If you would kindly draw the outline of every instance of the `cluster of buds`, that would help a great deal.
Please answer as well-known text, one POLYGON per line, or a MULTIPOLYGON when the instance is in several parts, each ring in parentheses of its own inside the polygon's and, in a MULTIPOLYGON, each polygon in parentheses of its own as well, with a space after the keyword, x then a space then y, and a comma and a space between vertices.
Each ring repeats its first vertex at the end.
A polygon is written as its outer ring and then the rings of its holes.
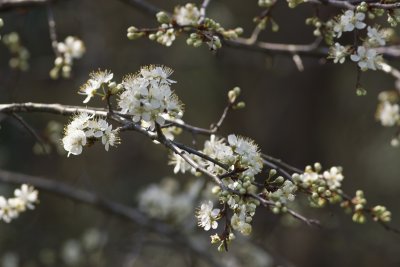
POLYGON ((313 167, 311 166, 306 166, 304 173, 300 174, 295 173, 292 177, 294 182, 297 186, 305 191, 310 194, 310 204, 315 207, 323 207, 327 202, 331 203, 335 203, 341 201, 342 197, 341 183, 344 178, 341 167, 333 167, 326 171, 322 172, 322 167, 320 163, 315 163, 313 167))
POLYGON ((276 214, 283 212, 283 213, 287 211, 287 206, 286 208, 287 203, 295 200, 295 194, 298 189, 296 185, 292 181, 286 180, 281 176, 276 176, 278 172, 274 169, 269 170, 269 175, 265 183, 265 187, 263 193, 266 197, 266 198, 275 202, 275 205, 271 207, 272 212, 276 214))
POLYGON ((58 56, 56 58, 54 62, 54 68, 50 72, 50 77, 57 80, 60 75, 64 78, 69 78, 71 74, 72 67, 74 59, 78 59, 82 57, 86 50, 83 41, 76 37, 68 36, 64 42, 59 42, 57 45, 57 52, 58 56))
POLYGON ((127 37, 132 40, 137 39, 144 36, 148 36, 150 40, 154 40, 163 45, 170 47, 182 31, 190 35, 186 41, 189 46, 199 47, 204 43, 206 43, 212 51, 222 47, 222 39, 234 39, 243 33, 243 28, 229 29, 225 29, 217 22, 209 18, 201 16, 199 8, 195 4, 189 3, 183 6, 176 6, 172 15, 162 11, 156 14, 156 18, 160 25, 157 29, 139 29, 133 26, 129 27, 128 30, 127 37))
POLYGON ((26 71, 29 69, 29 65, 28 60, 30 56, 30 54, 28 50, 21 44, 20 36, 16 32, 12 32, 3 36, 3 42, 7 47, 12 55, 11 59, 9 61, 9 66, 13 69, 17 69, 22 71, 26 71))

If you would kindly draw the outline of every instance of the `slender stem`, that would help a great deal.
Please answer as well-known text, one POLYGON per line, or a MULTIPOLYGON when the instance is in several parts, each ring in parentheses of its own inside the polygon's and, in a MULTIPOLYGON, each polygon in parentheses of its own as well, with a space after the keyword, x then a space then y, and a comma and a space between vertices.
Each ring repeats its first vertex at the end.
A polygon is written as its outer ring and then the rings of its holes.
POLYGON ((60 53, 58 49, 58 44, 56 28, 56 23, 55 21, 53 12, 49 2, 49 4, 47 6, 47 17, 49 29, 49 33, 53 50, 53 51, 57 58, 58 57, 60 56, 60 53))

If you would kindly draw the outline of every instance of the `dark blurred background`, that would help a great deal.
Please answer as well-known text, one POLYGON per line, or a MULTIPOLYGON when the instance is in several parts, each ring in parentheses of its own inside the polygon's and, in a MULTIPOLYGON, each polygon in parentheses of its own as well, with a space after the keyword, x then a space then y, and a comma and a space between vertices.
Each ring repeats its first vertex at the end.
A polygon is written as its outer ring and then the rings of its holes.
MULTIPOLYGON (((389 144, 393 131, 380 126, 374 119, 378 92, 394 88, 394 82, 391 77, 379 72, 369 72, 362 76, 362 83, 369 93, 363 97, 357 97, 355 91, 356 73, 354 64, 334 65, 317 58, 302 58, 306 70, 300 73, 290 57, 269 55, 224 47, 213 54, 205 46, 196 49, 186 45, 183 35, 169 49, 145 38, 131 42, 125 37, 128 26, 145 27, 157 26, 155 19, 120 1, 95 0, 59 0, 52 6, 57 26, 57 33, 60 41, 69 35, 77 36, 85 42, 87 51, 82 59, 75 61, 71 79, 50 80, 48 73, 53 66, 54 57, 48 32, 46 8, 19 9, 0 13, 5 23, 1 34, 17 31, 31 54, 29 71, 18 73, 8 67, 9 52, 2 45, 0 49, 0 102, 4 103, 25 101, 82 105, 83 97, 75 94, 90 72, 99 68, 112 70, 117 80, 147 64, 164 64, 175 70, 172 78, 178 82, 173 88, 186 106, 183 120, 206 128, 218 118, 226 103, 226 92, 235 86, 242 87, 242 97, 248 106, 243 110, 230 112, 221 130, 222 135, 235 133, 253 138, 266 153, 282 159, 300 168, 318 161, 326 168, 338 165, 343 166, 345 178, 343 188, 351 194, 358 189, 364 190, 370 205, 381 204, 393 212, 393 226, 399 226, 400 151, 389 144)), ((3 169, 56 179, 78 187, 94 191, 124 204, 135 205, 137 192, 147 185, 172 174, 172 166, 167 166, 168 154, 164 148, 155 145, 141 135, 131 132, 122 134, 122 144, 106 153, 101 145, 85 148, 82 155, 68 158, 53 151, 51 155, 36 155, 33 151, 35 140, 17 124, 8 119, 2 122, 0 134, 0 165, 3 169)), ((300 224, 288 226, 278 217, 260 209, 255 217, 252 239, 257 245, 297 266, 400 266, 400 237, 371 222, 358 226, 338 207, 313 209, 299 203, 298 209, 308 216, 321 219, 322 229, 300 224)), ((109 234, 109 242, 104 252, 107 256, 106 266, 120 266, 119 259, 130 251, 140 230, 85 205, 79 205, 50 194, 43 193, 36 211, 24 214, 12 224, 0 223, 0 255, 12 250, 33 266, 27 259, 37 257, 43 248, 60 246, 66 239, 79 236, 89 227, 101 228, 109 234)), ((272 14, 281 28, 277 34, 268 30, 260 36, 267 41, 305 44, 313 41, 312 29, 304 24, 305 18, 313 15, 313 9, 307 5, 291 10, 283 0, 272 14)), ((254 26, 252 18, 261 12, 255 1, 227 1, 212 1, 207 14, 227 28, 241 26, 245 29, 245 37, 250 34, 254 26)), ((24 118, 39 132, 43 132, 49 120, 67 123, 68 117, 40 114, 23 114, 24 118)), ((153 1, 153 3, 170 11, 179 1, 153 1)), ((7 195, 15 187, 1 184, 0 192, 7 195)), ((89 105, 104 105, 98 99, 89 105)), ((179 181, 185 181, 185 175, 178 175, 179 181)), ((320 9, 327 14, 332 10, 320 9)), ((191 141, 189 136, 180 140, 191 141)))

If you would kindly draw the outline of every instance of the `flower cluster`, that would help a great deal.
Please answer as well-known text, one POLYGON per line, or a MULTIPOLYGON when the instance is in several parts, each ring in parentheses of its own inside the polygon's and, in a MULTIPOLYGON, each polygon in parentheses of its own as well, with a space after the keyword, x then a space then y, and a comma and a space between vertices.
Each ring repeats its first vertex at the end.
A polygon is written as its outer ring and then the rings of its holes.
POLYGON ((314 35, 319 36, 323 36, 326 42, 330 47, 328 57, 332 59, 334 63, 344 63, 347 56, 349 56, 352 61, 357 63, 358 67, 363 71, 370 70, 377 70, 382 68, 383 59, 376 48, 385 45, 390 36, 390 31, 383 29, 381 31, 379 25, 372 26, 368 26, 365 21, 367 12, 369 17, 375 17, 374 12, 378 15, 383 15, 375 10, 370 12, 366 3, 362 2, 355 10, 347 10, 342 14, 333 19, 329 20, 325 22, 316 16, 307 19, 306 23, 315 27, 314 35), (355 42, 353 45, 344 45, 337 41, 334 41, 334 38, 340 39, 345 32, 354 32, 355 42))
POLYGON ((95 118, 94 115, 90 115, 87 113, 80 113, 75 116, 65 129, 65 134, 62 140, 64 148, 68 153, 68 157, 70 154, 77 155, 82 154, 83 147, 96 141, 97 140, 101 140, 102 144, 105 146, 105 150, 108 151, 110 146, 116 146, 119 142, 119 134, 118 130, 112 130, 112 125, 110 125, 103 119, 99 118, 95 118))
POLYGON ((197 25, 200 18, 200 12, 196 5, 191 3, 188 3, 184 6, 176 6, 174 11, 173 18, 176 22, 177 24, 182 26, 189 25, 193 25, 193 26, 197 25))
POLYGON ((57 45, 57 51, 58 55, 54 62, 54 68, 50 72, 50 77, 54 79, 58 79, 60 71, 63 78, 69 78, 71 74, 71 71, 74 59, 78 59, 82 57, 86 50, 83 41, 76 37, 68 36, 64 42, 59 42, 57 45))
POLYGON ((3 36, 3 42, 7 47, 12 55, 11 59, 9 61, 9 66, 13 69, 17 69, 23 71, 27 71, 29 68, 29 64, 28 62, 30 55, 29 51, 21 44, 21 42, 19 34, 15 32, 10 33, 3 36))
POLYGON ((172 74, 172 70, 166 67, 158 66, 145 66, 147 67, 142 67, 138 74, 128 75, 122 82, 122 92, 119 97, 118 105, 121 109, 121 113, 131 115, 134 122, 138 122, 143 121, 149 124, 149 128, 154 131, 155 125, 157 122, 160 126, 164 125, 166 118, 178 119, 182 117, 183 113, 183 106, 178 98, 173 92, 171 88, 171 84, 176 82, 168 78, 172 74))
MULTIPOLYGON (((244 195, 255 193, 257 188, 252 184, 255 180, 255 175, 261 172, 263 166, 261 157, 256 144, 250 139, 234 135, 229 135, 227 140, 218 138, 213 135, 205 143, 203 151, 204 154, 229 167, 233 174, 232 176, 225 177, 222 181, 228 190, 223 190, 218 185, 212 190, 219 198, 220 202, 225 204, 232 210, 233 214, 230 219, 230 224, 232 229, 240 232, 245 235, 251 234, 251 222, 256 210, 256 207, 260 204, 258 200, 244 197, 244 195)), ((207 214, 207 216, 198 217, 199 221, 199 225, 208 229, 217 227, 217 220, 220 218, 217 211, 213 209, 212 204, 203 204, 200 210, 204 212, 200 214, 207 214)), ((204 167, 209 171, 217 175, 223 175, 227 170, 223 167, 215 163, 201 159, 197 157, 192 158, 200 165, 204 167)), ((180 165, 176 170, 185 171, 192 168, 185 166, 180 165)))
POLYGON ((381 102, 378 108, 377 117, 383 126, 388 127, 394 126, 398 124, 400 119, 400 108, 398 104, 393 104, 388 101, 381 102))
POLYGON ((352 10, 346 10, 344 14, 340 16, 338 20, 333 29, 336 34, 336 38, 340 38, 343 32, 350 32, 356 29, 362 29, 366 27, 366 24, 363 22, 365 18, 365 14, 361 12, 355 12, 352 10))
POLYGON ((356 53, 351 55, 351 60, 358 63, 359 68, 363 71, 365 71, 369 69, 374 70, 376 70, 381 68, 382 56, 378 54, 378 53, 375 49, 366 47, 364 46, 359 46, 356 53))
POLYGON ((274 200, 279 208, 280 204, 285 204, 290 201, 294 201, 295 197, 295 194, 294 194, 297 190, 297 186, 290 181, 288 180, 287 180, 283 182, 283 184, 277 187, 276 191, 266 192, 268 192, 268 198, 274 200), (280 203, 278 205, 277 201, 278 202, 280 203))
POLYGON ((140 38, 144 36, 148 36, 150 40, 154 40, 163 45, 170 47, 178 35, 182 32, 186 32, 190 35, 186 42, 191 46, 198 47, 205 43, 206 43, 212 51, 219 48, 222 46, 221 37, 225 39, 234 39, 243 33, 243 28, 225 29, 217 22, 207 17, 202 18, 199 9, 195 4, 189 3, 183 6, 176 6, 172 15, 162 11, 156 14, 156 18, 160 25, 157 29, 139 29, 133 26, 129 27, 128 30, 127 37, 132 40, 140 38))
POLYGON ((298 187, 303 189, 310 193, 311 195, 310 201, 312 205, 319 207, 323 206, 328 202, 333 203, 341 200, 341 184, 344 178, 341 167, 333 167, 321 173, 322 167, 319 163, 315 163, 314 168, 311 166, 306 166, 304 173, 300 174, 293 174, 293 180, 298 187))
POLYGON ((11 222, 12 220, 17 218, 21 212, 23 212, 29 209, 34 209, 34 204, 38 203, 38 191, 31 186, 24 184, 19 188, 14 191, 14 197, 6 199, 6 198, 0 195, 0 219, 7 223, 11 222))
MULTIPOLYGON (((376 119, 380 122, 382 126, 387 127, 400 127, 400 114, 399 95, 398 91, 393 90, 391 91, 384 91, 379 94, 378 99, 379 101, 376 113, 376 119)), ((400 136, 397 130, 397 134, 392 138, 391 145, 395 147, 399 146, 400 142, 400 136)))
POLYGON ((187 186, 186 190, 180 191, 178 182, 174 179, 170 178, 164 178, 160 184, 151 184, 139 194, 139 209, 150 216, 150 217, 166 221, 172 223, 180 223, 190 215, 195 205, 195 202, 200 192, 203 185, 203 181, 199 179, 187 186))
POLYGON ((199 210, 197 211, 196 216, 198 220, 198 225, 203 228, 206 232, 207 231, 211 229, 216 229, 218 226, 217 220, 218 220, 220 216, 220 209, 213 209, 213 201, 209 201, 205 203, 202 203, 199 210))

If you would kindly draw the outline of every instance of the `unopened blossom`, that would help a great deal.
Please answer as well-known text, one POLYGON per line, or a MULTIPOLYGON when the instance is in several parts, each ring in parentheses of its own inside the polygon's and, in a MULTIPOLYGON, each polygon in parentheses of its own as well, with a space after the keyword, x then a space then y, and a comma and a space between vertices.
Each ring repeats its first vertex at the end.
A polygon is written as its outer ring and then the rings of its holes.
POLYGON ((341 182, 343 181, 344 177, 342 173, 342 171, 340 167, 331 167, 331 168, 323 173, 323 177, 325 180, 330 190, 341 188, 341 182))
POLYGON ((178 24, 183 26, 188 25, 196 25, 198 22, 200 18, 200 12, 198 8, 193 4, 192 3, 188 3, 184 6, 176 7, 174 11, 174 18, 178 24))
POLYGON ((341 64, 345 62, 345 59, 348 54, 347 48, 338 43, 335 43, 334 46, 331 47, 329 51, 330 57, 331 58, 333 59, 334 63, 339 63, 341 64))
POLYGON ((377 117, 383 126, 390 127, 395 125, 399 122, 400 116, 400 108, 398 104, 392 104, 388 101, 384 101, 380 106, 378 112, 377 117))
POLYGON ((208 203, 203 203, 200 208, 197 212, 196 216, 198 220, 198 225, 203 228, 207 231, 211 229, 215 229, 219 226, 217 221, 220 211, 220 209, 213 209, 213 205, 212 201, 208 201, 208 203))
POLYGON ((351 60, 355 62, 358 62, 358 66, 359 66, 361 70, 365 71, 369 69, 374 70, 380 69, 381 67, 381 62, 383 61, 382 57, 375 49, 371 48, 367 48, 363 46, 359 46, 357 49, 357 53, 352 55, 351 56, 351 60))
POLYGON ((342 32, 350 32, 354 30, 355 29, 362 29, 366 27, 366 24, 363 22, 365 18, 365 14, 360 12, 355 13, 351 10, 347 10, 344 14, 340 16, 339 20, 338 20, 333 28, 336 33, 336 38, 340 38, 342 34, 342 32))

